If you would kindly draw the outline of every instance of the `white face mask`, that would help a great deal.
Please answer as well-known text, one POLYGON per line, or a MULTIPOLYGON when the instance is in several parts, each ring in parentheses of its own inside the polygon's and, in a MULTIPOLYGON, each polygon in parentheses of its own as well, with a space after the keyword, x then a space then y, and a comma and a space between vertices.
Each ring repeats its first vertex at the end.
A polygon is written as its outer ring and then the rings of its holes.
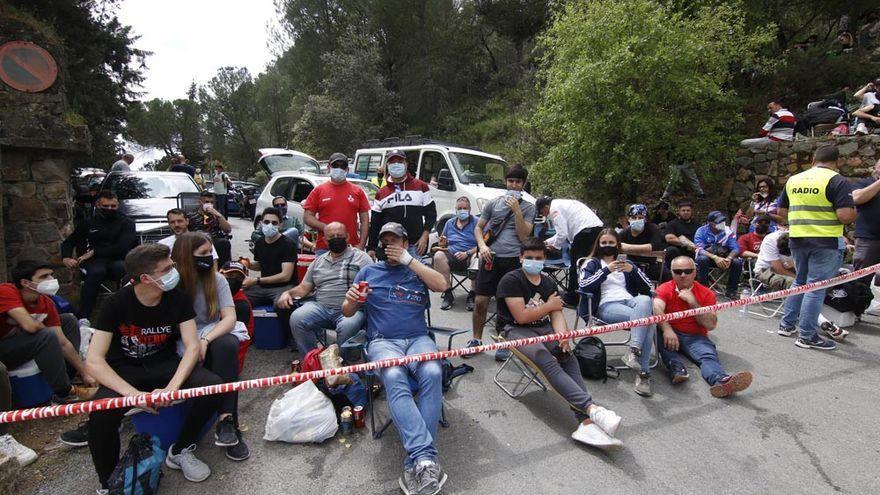
POLYGON ((330 174, 331 180, 338 183, 343 181, 346 179, 347 173, 346 169, 338 168, 330 168, 330 174))
POLYGON ((36 286, 31 288, 37 292, 48 296, 52 296, 56 294, 60 288, 60 284, 58 280, 54 278, 39 282, 36 286))
POLYGON ((724 222, 719 222, 721 223, 716 223, 715 226, 717 230, 722 231, 726 230, 726 223, 724 222))

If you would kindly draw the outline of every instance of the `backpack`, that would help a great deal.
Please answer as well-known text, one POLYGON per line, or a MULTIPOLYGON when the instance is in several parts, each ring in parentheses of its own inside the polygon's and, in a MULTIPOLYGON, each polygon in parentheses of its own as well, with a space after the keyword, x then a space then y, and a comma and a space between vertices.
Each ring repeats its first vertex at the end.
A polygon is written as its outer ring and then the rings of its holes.
POLYGON ((615 379, 620 374, 612 367, 607 365, 607 356, 604 344, 598 337, 588 336, 578 342, 573 351, 574 354, 577 359, 583 377, 591 379, 601 379, 606 382, 610 371, 615 379))
POLYGON ((162 474, 162 466, 165 456, 165 452, 161 447, 158 437, 144 433, 135 435, 131 439, 129 445, 108 480, 108 495, 156 495, 162 474))
POLYGON ((441 362, 443 372, 442 375, 442 391, 445 393, 451 388, 453 379, 475 370, 472 366, 465 364, 461 364, 457 366, 453 366, 449 360, 444 358, 441 362))
POLYGON ((827 289, 825 295, 824 304, 830 306, 841 313, 852 312, 857 316, 862 314, 871 303, 873 296, 868 285, 859 280, 855 280, 827 289))

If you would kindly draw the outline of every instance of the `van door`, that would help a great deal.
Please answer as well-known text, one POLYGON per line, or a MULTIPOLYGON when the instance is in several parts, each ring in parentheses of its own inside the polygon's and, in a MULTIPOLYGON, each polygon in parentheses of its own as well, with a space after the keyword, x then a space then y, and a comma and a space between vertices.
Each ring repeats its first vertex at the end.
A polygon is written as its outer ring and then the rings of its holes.
POLYGON ((365 153, 357 156, 354 173, 358 174, 362 179, 370 181, 378 175, 376 171, 383 159, 383 155, 380 153, 365 153))
POLYGON ((455 190, 450 191, 438 189, 437 185, 441 170, 447 170, 450 175, 454 178, 454 172, 451 168, 444 154, 438 151, 432 150, 424 150, 421 155, 418 170, 419 178, 430 185, 431 194, 436 204, 438 221, 445 216, 455 215, 455 200, 461 195, 455 190))

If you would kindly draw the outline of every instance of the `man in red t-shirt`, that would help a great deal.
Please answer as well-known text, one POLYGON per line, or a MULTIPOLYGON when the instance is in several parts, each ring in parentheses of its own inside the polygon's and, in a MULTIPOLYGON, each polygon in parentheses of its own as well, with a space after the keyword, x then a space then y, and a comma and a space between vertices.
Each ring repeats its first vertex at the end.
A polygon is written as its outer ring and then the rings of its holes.
POLYGON ((304 211, 304 222, 318 232, 314 253, 318 256, 329 249, 323 233, 326 224, 336 221, 343 223, 350 237, 349 243, 358 249, 363 249, 369 232, 369 214, 371 207, 370 202, 365 193, 360 187, 346 180, 348 169, 348 158, 341 153, 334 153, 329 158, 330 180, 314 188, 302 204, 304 211))
POLYGON ((60 317, 51 298, 59 288, 53 270, 48 264, 24 260, 14 267, 11 273, 14 283, 0 283, 0 360, 9 371, 17 368, 31 360, 35 361, 42 375, 54 391, 53 402, 57 404, 76 402, 78 389, 71 385, 65 364, 65 359, 89 382, 95 382, 88 375, 78 353, 62 333, 60 317))
MULTIPOLYGON (((721 398, 746 389, 751 384, 752 374, 747 371, 729 375, 719 363, 716 347, 706 334, 717 326, 717 314, 712 312, 658 324, 662 332, 662 343, 659 347, 661 359, 671 375, 673 383, 680 383, 688 379, 689 375, 683 363, 686 357, 700 366, 702 376, 710 385, 710 392, 714 397, 721 398)), ((717 301, 713 291, 695 281, 696 267, 694 260, 683 255, 674 259, 671 264, 673 279, 659 286, 654 299, 654 313, 659 315, 714 305, 717 301)))
POLYGON ((771 217, 764 215, 760 215, 756 221, 755 226, 755 231, 738 238, 738 243, 740 250, 740 256, 743 258, 750 258, 757 261, 761 244, 768 232, 772 221, 771 217))

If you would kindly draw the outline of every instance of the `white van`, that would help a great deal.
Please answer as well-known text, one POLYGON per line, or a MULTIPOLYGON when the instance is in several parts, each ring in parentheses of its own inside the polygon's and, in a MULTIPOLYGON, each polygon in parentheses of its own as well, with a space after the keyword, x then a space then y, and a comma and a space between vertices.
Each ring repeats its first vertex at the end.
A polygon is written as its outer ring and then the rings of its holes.
MULTIPOLYGON (((355 153, 353 172, 366 180, 376 179, 376 168, 385 161, 385 154, 394 148, 406 154, 410 173, 428 184, 437 209, 437 232, 441 231, 447 220, 455 216, 455 205, 458 198, 464 196, 470 200, 473 215, 479 216, 484 205, 490 200, 506 193, 505 176, 509 166, 502 157, 471 148, 419 138, 399 140, 394 139, 369 141, 355 153)), ((532 203, 536 200, 524 191, 523 198, 532 203)))

